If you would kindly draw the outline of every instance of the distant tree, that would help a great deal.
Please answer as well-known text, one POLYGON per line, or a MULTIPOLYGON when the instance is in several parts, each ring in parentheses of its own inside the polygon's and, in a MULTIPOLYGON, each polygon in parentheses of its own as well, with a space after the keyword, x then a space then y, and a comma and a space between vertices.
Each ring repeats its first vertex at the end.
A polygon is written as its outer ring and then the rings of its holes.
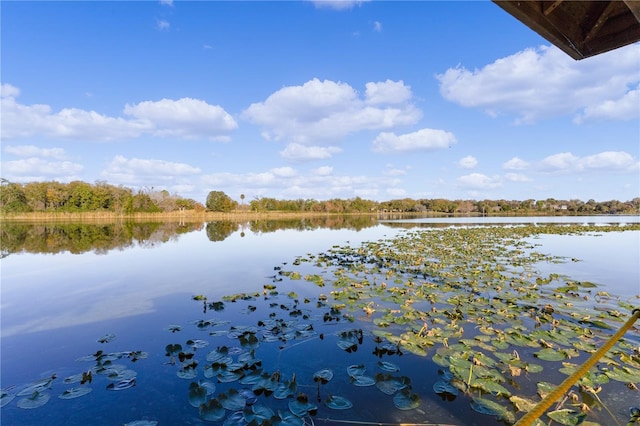
POLYGON ((208 195, 206 202, 206 208, 211 211, 226 212, 232 211, 236 208, 238 203, 230 198, 229 196, 222 191, 211 191, 208 195))
POLYGON ((30 210, 22 187, 20 184, 12 183, 3 178, 0 187, 0 211, 16 213, 21 212, 25 212, 30 210))

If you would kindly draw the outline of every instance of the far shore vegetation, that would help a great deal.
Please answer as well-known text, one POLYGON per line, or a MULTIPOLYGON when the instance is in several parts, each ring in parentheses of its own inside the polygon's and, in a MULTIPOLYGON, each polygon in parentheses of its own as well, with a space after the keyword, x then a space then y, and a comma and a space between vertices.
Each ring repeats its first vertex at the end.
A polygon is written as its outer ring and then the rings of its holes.
POLYGON ((549 198, 542 200, 461 200, 405 198, 379 202, 360 198, 320 200, 310 199, 282 200, 266 197, 257 197, 245 203, 245 194, 239 194, 240 202, 221 191, 210 191, 204 203, 161 190, 136 190, 99 181, 93 184, 80 181, 61 183, 56 181, 15 183, 0 178, 0 220, 112 220, 120 218, 134 219, 189 220, 242 220, 340 214, 364 214, 381 215, 396 214, 421 216, 544 216, 577 215, 640 215, 640 196, 628 201, 560 200, 549 198))

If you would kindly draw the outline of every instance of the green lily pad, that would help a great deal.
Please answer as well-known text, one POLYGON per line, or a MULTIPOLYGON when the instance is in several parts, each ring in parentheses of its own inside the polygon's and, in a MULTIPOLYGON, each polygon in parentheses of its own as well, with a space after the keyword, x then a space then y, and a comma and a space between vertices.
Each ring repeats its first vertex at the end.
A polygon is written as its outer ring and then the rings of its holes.
POLYGON ((568 409, 560 409, 561 410, 552 411, 545 414, 554 421, 564 425, 573 426, 578 425, 582 423, 586 417, 586 413, 579 411, 572 410, 568 409))
POLYGON ((532 410, 538 403, 529 399, 518 396, 512 395, 509 399, 518 411, 528 412, 532 410))
POLYGON ((484 398, 477 397, 473 398, 470 404, 473 410, 482 414, 485 414, 495 416, 499 419, 511 423, 515 423, 515 417, 514 413, 504 406, 491 400, 484 398))
POLYGON ((561 361, 567 359, 566 353, 562 351, 552 348, 545 348, 533 353, 537 358, 548 361, 561 361))

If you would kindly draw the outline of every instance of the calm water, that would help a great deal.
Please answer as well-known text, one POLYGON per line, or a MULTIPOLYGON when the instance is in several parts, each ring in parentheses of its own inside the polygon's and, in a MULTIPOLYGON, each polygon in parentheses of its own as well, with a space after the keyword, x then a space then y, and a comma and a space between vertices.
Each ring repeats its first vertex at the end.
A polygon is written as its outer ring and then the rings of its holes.
MULTIPOLYGON (((33 409, 18 408, 19 396, 0 409, 2 425, 119 425, 139 419, 157 420, 161 425, 208 424, 188 402, 189 382, 206 379, 201 373, 193 380, 179 378, 165 353, 166 344, 184 344, 189 339, 205 339, 210 345, 195 352, 203 356, 221 345, 232 345, 230 338, 197 329, 194 320, 228 320, 233 324, 253 326, 269 312, 270 300, 257 299, 225 304, 224 312, 205 311, 203 302, 191 300, 193 295, 206 295, 211 302, 230 294, 262 292, 265 285, 274 284, 275 271, 302 255, 320 253, 336 245, 356 246, 362 242, 390 238, 415 226, 443 226, 441 221, 421 220, 404 222, 314 223, 284 222, 237 225, 228 223, 196 225, 134 225, 126 229, 103 224, 99 229, 70 225, 61 230, 39 225, 4 226, 1 265, 1 387, 14 393, 35 381, 55 375, 48 403, 33 409), (136 372, 136 386, 122 391, 107 390, 110 380, 95 376, 90 394, 66 401, 57 396, 75 385, 64 384, 63 378, 86 371, 96 363, 78 360, 97 352, 144 351, 149 357, 133 362, 127 357, 113 361, 136 372), (114 340, 99 344, 98 339, 113 334, 114 340), (183 330, 173 333, 166 328, 178 324, 183 330)), ((347 395, 354 405, 353 410, 330 410, 321 406, 315 424, 332 424, 326 418, 363 421, 410 422, 438 422, 454 424, 496 424, 494 417, 478 418, 461 398, 444 402, 430 389, 437 378, 437 368, 425 359, 408 355, 392 359, 412 380, 413 390, 421 395, 422 403, 416 410, 397 410, 390 397, 372 388, 354 388, 340 366, 364 362, 374 376, 377 359, 373 339, 365 339, 356 355, 339 350, 330 340, 336 330, 358 326, 349 323, 328 325, 322 332, 328 339, 312 338, 294 347, 261 352, 260 357, 265 370, 279 371, 284 379, 295 373, 303 391, 315 399, 317 390, 311 376, 321 368, 335 368, 336 376, 331 382, 331 392, 347 395)), ((578 280, 595 282, 609 292, 632 300, 640 294, 640 232, 608 233, 596 237, 546 235, 535 240, 537 252, 577 259, 582 261, 539 265, 540 271, 566 274, 578 280)), ((321 290, 303 279, 278 289, 281 295, 294 291, 299 299, 316 297, 321 290)), ((638 217, 606 218, 570 218, 585 223, 638 222, 638 217)), ((286 410, 286 403, 270 398, 275 408, 286 410)), ((474 226, 478 220, 449 222, 474 226)), ((522 223, 543 222, 549 219, 532 218, 522 223)), ((292 302, 276 298, 276 304, 292 302)))

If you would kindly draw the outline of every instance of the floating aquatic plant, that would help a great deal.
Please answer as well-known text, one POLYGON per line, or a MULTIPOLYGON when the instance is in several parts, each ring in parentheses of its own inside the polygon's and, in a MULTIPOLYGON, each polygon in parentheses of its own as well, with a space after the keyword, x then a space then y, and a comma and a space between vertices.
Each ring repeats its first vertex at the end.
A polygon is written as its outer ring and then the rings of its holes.
POLYGON ((82 386, 78 387, 70 388, 66 390, 61 394, 59 396, 60 399, 72 399, 80 397, 85 395, 91 392, 92 388, 85 386, 82 386))
POLYGON ((42 391, 38 391, 36 390, 28 397, 18 400, 17 405, 19 408, 28 409, 32 409, 37 408, 42 406, 48 402, 50 398, 50 393, 42 391))

